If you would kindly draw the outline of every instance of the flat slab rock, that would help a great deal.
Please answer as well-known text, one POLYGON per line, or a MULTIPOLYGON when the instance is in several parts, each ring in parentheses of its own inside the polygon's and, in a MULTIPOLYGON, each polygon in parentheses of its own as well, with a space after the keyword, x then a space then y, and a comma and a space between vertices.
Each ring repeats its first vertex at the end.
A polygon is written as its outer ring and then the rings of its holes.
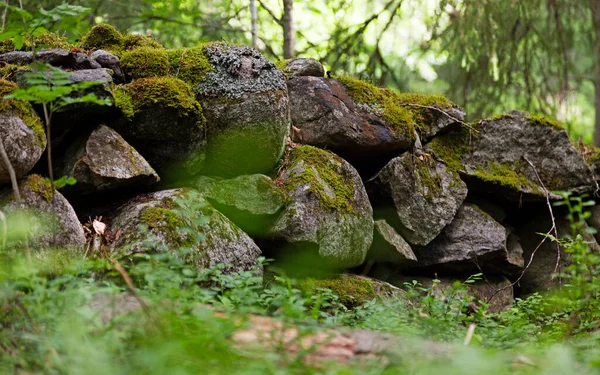
POLYGON ((417 259, 411 247, 396 231, 385 219, 380 219, 374 221, 374 235, 372 245, 368 255, 369 260, 381 262, 391 263, 400 266, 410 265, 416 263, 417 259))
POLYGON ((466 185, 459 177, 457 173, 447 169, 444 164, 425 157, 418 157, 410 153, 405 153, 393 159, 374 177, 366 183, 367 190, 375 208, 376 215, 385 218, 407 242, 413 245, 425 245, 432 241, 453 219, 460 206, 466 197, 467 191, 466 185))
POLYGON ((160 178, 144 158, 115 131, 105 125, 101 125, 91 133, 89 137, 78 144, 77 143, 66 152, 67 159, 60 175, 71 176, 78 181, 72 189, 82 193, 88 193, 127 187, 148 185, 158 182, 160 178))
MULTIPOLYGON (((596 187, 593 174, 579 153, 571 143, 565 130, 556 126, 544 118, 519 111, 513 111, 495 118, 481 121, 476 127, 477 132, 464 128, 458 131, 439 136, 427 145, 426 149, 453 169, 459 171, 469 186, 470 190, 493 195, 500 198, 519 201, 526 200, 545 200, 545 193, 536 176, 536 170, 548 191, 566 191, 579 194, 594 191, 596 187)), ((550 194, 551 199, 563 199, 559 196, 550 194)))
POLYGON ((452 222, 446 226, 439 236, 427 245, 423 247, 414 248, 418 261, 417 267, 427 267, 459 273, 479 272, 500 273, 509 274, 517 272, 524 266, 523 251, 518 242, 508 241, 511 246, 507 247, 507 242, 510 232, 486 213, 473 204, 463 204, 457 212, 452 222))
POLYGON ((204 50, 212 66, 212 70, 208 72, 196 88, 196 97, 201 104, 207 121, 206 135, 207 139, 206 163, 202 174, 226 177, 233 177, 245 174, 266 173, 273 169, 282 156, 290 128, 289 103, 284 74, 257 51, 244 46, 232 46, 222 43, 209 44, 204 50))
POLYGON ((299 129, 291 134, 294 142, 331 150, 345 159, 360 170, 370 170, 374 164, 384 164, 400 152, 411 148, 414 142, 411 134, 397 133, 378 116, 357 107, 340 82, 332 79, 313 77, 296 77, 288 81, 292 125, 299 129))
POLYGON ((371 244, 373 233, 372 209, 360 177, 354 168, 344 160, 332 153, 309 146, 300 146, 291 150, 288 161, 278 180, 287 195, 289 202, 280 216, 271 229, 271 236, 283 239, 289 243, 312 244, 318 248, 318 254, 321 259, 320 263, 329 263, 336 267, 352 267, 362 263, 371 244))
POLYGON ((137 196, 121 207, 110 220, 111 227, 114 232, 120 231, 120 235, 115 244, 116 251, 123 255, 149 251, 165 252, 178 250, 185 247, 192 250, 183 257, 186 262, 199 268, 205 268, 221 264, 226 264, 225 272, 252 271, 263 272, 256 268, 261 251, 251 238, 223 215, 210 206, 198 193, 190 189, 171 189, 137 196), (181 200, 190 208, 182 213, 180 203, 181 200), (140 229, 141 224, 147 226, 150 232, 143 233, 140 229), (197 238, 193 233, 202 233, 206 238, 197 238), (184 232, 187 227, 190 233, 184 232))

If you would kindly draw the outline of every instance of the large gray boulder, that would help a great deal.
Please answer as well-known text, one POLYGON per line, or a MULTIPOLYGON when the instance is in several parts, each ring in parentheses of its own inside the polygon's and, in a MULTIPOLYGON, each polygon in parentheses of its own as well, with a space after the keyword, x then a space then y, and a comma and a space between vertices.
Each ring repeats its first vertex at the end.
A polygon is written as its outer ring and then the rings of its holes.
POLYGON ((203 166, 205 146, 205 120, 202 107, 195 99, 193 93, 183 81, 170 77, 150 77, 136 80, 129 84, 120 86, 116 89, 115 96, 116 103, 123 113, 123 117, 114 124, 114 128, 147 160, 163 179, 171 180, 184 178, 198 173, 203 166))
MULTIPOLYGON (((0 208, 7 214, 9 226, 8 230, 11 231, 10 223, 18 223, 18 221, 12 221, 11 217, 20 212, 26 213, 28 220, 29 246, 35 249, 39 248, 56 247, 78 250, 82 248, 85 242, 84 232, 75 212, 67 200, 56 190, 52 196, 52 190, 49 182, 39 175, 31 175, 19 182, 21 202, 16 202, 13 192, 9 187, 0 191, 0 208)), ((22 228, 12 228, 12 230, 22 230, 22 228)))
POLYGON ((294 142, 306 144, 325 149, 329 149, 338 154, 347 160, 361 171, 365 170, 369 171, 384 164, 400 152, 411 148, 414 142, 414 136, 413 131, 401 131, 383 118, 356 105, 342 84, 337 80, 307 76, 309 77, 296 77, 288 81, 288 88, 290 99, 292 124, 298 129, 291 134, 294 142))
POLYGON ((148 185, 158 182, 160 178, 144 158, 116 132, 107 126, 102 125, 95 129, 84 141, 74 144, 66 153, 66 159, 60 175, 74 177, 78 183, 71 189, 81 193, 88 193, 128 187, 148 185))
POLYGON ((520 270, 524 265, 521 248, 517 242, 511 241, 510 252, 507 247, 507 239, 511 233, 489 215, 473 204, 463 204, 458 211, 454 219, 435 239, 426 246, 413 248, 418 260, 418 267, 427 267, 461 273, 477 272, 484 271, 488 273, 512 274, 520 270))
POLYGON ((378 174, 366 183, 367 190, 375 208, 376 213, 386 218, 390 224, 394 226, 405 240, 414 245, 425 245, 432 241, 453 219, 457 211, 467 195, 466 185, 462 182, 457 173, 447 169, 444 164, 423 156, 419 157, 410 153, 406 153, 391 160, 378 174))
MULTIPOLYGON (((0 107, 0 140, 3 144, 9 160, 15 172, 17 178, 20 178, 30 171, 39 160, 46 146, 46 142, 45 133, 41 121, 28 102, 12 100, 2 100, 0 107)), ((9 171, 4 161, 0 159, 0 186, 6 184, 10 183, 10 178, 9 171)), ((3 96, 8 94, 18 87, 14 84, 6 81, 0 81, 0 95, 3 96)))
POLYGON ((148 252, 172 252, 180 255, 189 264, 202 269, 220 264, 228 264, 227 271, 232 272, 252 270, 256 269, 261 251, 248 235, 212 207, 195 191, 188 189, 171 189, 137 196, 121 207, 110 220, 113 232, 120 231, 120 235, 115 244, 116 251, 124 255, 148 252), (148 228, 148 232, 140 231, 142 224, 148 228), (189 250, 185 252, 178 252, 184 248, 189 250))
POLYGON ((267 235, 268 229, 285 205, 285 197, 281 189, 266 175, 245 175, 230 179, 215 179, 202 176, 196 180, 193 185, 209 202, 213 206, 226 216, 247 233, 253 237, 263 237, 267 235))
POLYGON ((271 234, 299 247, 312 247, 316 249, 320 260, 313 261, 341 268, 356 266, 362 263, 371 244, 373 233, 372 209, 360 177, 354 168, 348 163, 334 154, 311 146, 300 146, 290 150, 289 159, 285 162, 285 167, 278 179, 287 195, 288 203, 282 214, 272 227, 271 234))
POLYGON ((232 46, 222 43, 214 43, 206 46, 204 51, 212 67, 196 87, 196 96, 203 108, 207 121, 207 156, 204 174, 232 177, 244 174, 264 173, 272 170, 282 156, 290 128, 289 103, 284 74, 257 51, 243 46, 232 46))
MULTIPOLYGON (((469 190, 494 195, 501 198, 519 201, 532 200, 545 200, 545 194, 535 173, 536 170, 548 191, 566 191, 576 193, 592 192, 596 187, 592 173, 582 157, 571 143, 565 130, 561 128, 553 121, 540 116, 517 111, 513 111, 495 118, 480 121, 474 131, 465 127, 458 131, 437 137, 427 145, 427 150, 453 170, 460 172, 469 186, 469 190)), ((552 199, 562 199, 558 195, 550 194, 552 199)))

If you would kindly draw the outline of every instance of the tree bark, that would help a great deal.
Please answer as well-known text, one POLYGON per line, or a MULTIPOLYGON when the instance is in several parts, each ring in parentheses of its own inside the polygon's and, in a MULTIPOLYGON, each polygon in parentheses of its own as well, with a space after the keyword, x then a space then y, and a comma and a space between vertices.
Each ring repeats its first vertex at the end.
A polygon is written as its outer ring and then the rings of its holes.
POLYGON ((293 0, 283 0, 283 14, 281 20, 281 24, 283 28, 284 40, 283 49, 285 59, 289 59, 294 58, 295 40, 295 32, 293 20, 293 0))
POLYGON ((594 140, 594 146, 600 146, 600 0, 590 0, 590 5, 594 30, 595 42, 595 72, 594 79, 595 95, 594 99, 595 113, 594 140))
POLYGON ((256 0, 250 0, 251 22, 252 44, 252 48, 257 49, 258 47, 258 18, 256 0))

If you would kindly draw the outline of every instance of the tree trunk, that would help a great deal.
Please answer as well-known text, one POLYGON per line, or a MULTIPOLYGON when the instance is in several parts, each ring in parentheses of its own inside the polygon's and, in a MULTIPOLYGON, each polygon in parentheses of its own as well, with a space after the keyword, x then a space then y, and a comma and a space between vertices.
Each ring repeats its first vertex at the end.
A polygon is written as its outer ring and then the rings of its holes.
POLYGON ((594 146, 600 146, 600 0, 590 0, 590 5, 594 29, 595 43, 595 73, 594 77, 595 95, 594 101, 595 111, 594 141, 594 146))
POLYGON ((283 0, 283 14, 281 20, 281 24, 283 28, 284 44, 283 43, 284 57, 285 59, 289 59, 294 58, 295 40, 295 31, 293 21, 293 0, 283 0))
POLYGON ((258 47, 258 18, 257 11, 256 0, 250 0, 251 22, 252 44, 252 48, 257 49, 258 47))

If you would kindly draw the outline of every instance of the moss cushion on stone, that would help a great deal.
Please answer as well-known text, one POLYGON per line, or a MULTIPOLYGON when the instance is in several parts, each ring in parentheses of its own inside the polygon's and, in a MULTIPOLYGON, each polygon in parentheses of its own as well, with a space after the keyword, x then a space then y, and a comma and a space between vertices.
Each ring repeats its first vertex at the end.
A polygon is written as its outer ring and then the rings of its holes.
POLYGON ((124 50, 132 50, 138 48, 144 47, 157 48, 157 49, 164 48, 160 43, 149 36, 138 34, 129 33, 123 37, 122 42, 122 46, 124 50))
POLYGON ((166 76, 169 72, 169 62, 166 50, 152 47, 140 47, 123 53, 120 62, 124 73, 134 79, 158 76, 166 76))
POLYGON ((39 147, 45 148, 46 144, 46 138, 44 129, 40 119, 29 102, 10 99, 4 99, 5 96, 10 94, 14 90, 18 89, 18 85, 12 82, 4 80, 0 80, 0 113, 12 112, 16 113, 35 134, 39 147))
POLYGON ((110 25, 106 24, 98 24, 91 29, 86 35, 84 35, 81 41, 81 46, 86 49, 110 49, 111 47, 120 46, 123 41, 123 36, 117 29, 110 25))
POLYGON ((190 87, 196 87, 203 79, 207 73, 213 69, 211 64, 205 52, 205 45, 192 48, 180 48, 167 50, 167 54, 169 63, 169 71, 171 75, 177 77, 192 86, 190 87))
MULTIPOLYGON (((68 50, 72 49, 74 45, 70 43, 65 37, 53 32, 47 32, 33 37, 33 45, 29 38, 24 39, 22 47, 18 50, 25 51, 33 50, 34 47, 38 49, 40 48, 49 49, 60 48, 68 50)), ((13 39, 7 39, 0 42, 0 53, 5 53, 17 50, 17 49, 14 44, 13 39)))

